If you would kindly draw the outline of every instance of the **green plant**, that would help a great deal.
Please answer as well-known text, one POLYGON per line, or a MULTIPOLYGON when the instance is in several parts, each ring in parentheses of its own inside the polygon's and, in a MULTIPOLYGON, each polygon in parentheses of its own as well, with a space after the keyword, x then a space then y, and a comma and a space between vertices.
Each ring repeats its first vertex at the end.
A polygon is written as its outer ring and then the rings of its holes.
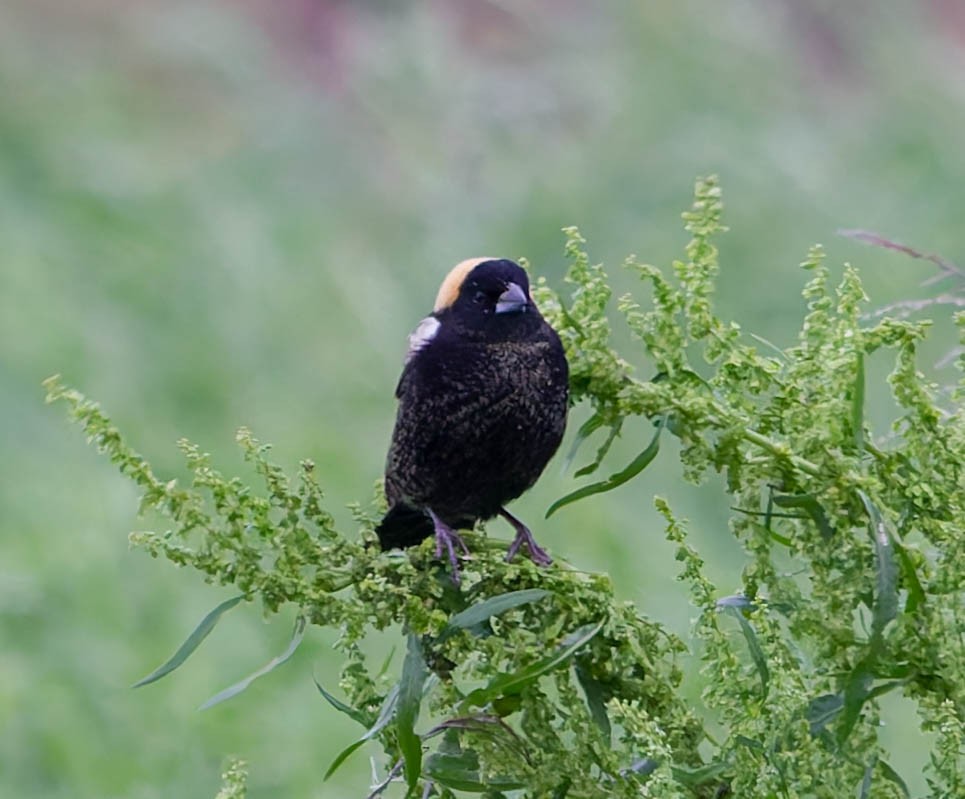
MULTIPOLYGON (((179 442, 194 480, 187 488, 157 477, 95 404, 51 378, 47 398, 65 401, 88 435, 143 492, 142 510, 158 511, 172 522, 170 531, 131 534, 134 544, 241 592, 211 612, 171 660, 141 682, 157 680, 186 660, 223 613, 242 601, 259 600, 269 616, 288 603, 300 609, 290 647, 264 669, 210 699, 206 706, 228 698, 289 657, 310 624, 337 628, 344 662, 338 690, 318 683, 320 695, 366 730, 330 765, 329 774, 366 741, 377 740, 385 750, 384 781, 372 795, 403 782, 409 795, 451 795, 458 791, 562 797, 658 796, 663 797, 901 797, 909 793, 878 742, 879 697, 896 691, 917 703, 922 728, 936 735, 927 777, 933 797, 965 796, 965 542, 965 415, 960 404, 944 409, 914 363, 928 323, 885 318, 863 322, 864 290, 850 267, 834 291, 819 247, 806 259, 808 310, 796 346, 782 350, 717 317, 711 303, 718 267, 714 237, 722 231, 720 189, 714 179, 698 181, 694 206, 684 217, 692 239, 671 277, 630 257, 626 263, 652 290, 648 309, 628 295, 616 307, 657 374, 642 380, 611 345, 610 288, 602 267, 591 265, 577 229, 567 229, 572 293, 566 298, 539 283, 537 300, 568 348, 574 402, 589 402, 593 414, 577 433, 573 451, 593 435, 607 431, 594 459, 576 475, 596 473, 627 419, 643 415, 655 425, 652 439, 628 467, 559 499, 548 512, 627 482, 658 457, 663 437, 679 438, 684 477, 695 482, 720 473, 733 500, 732 530, 748 553, 741 595, 721 596, 666 501, 656 498, 696 611, 693 640, 685 642, 616 597, 606 575, 585 575, 561 563, 543 570, 524 560, 506 564, 501 545, 476 532, 459 591, 432 557, 431 541, 404 553, 380 553, 372 531, 382 500, 354 508, 361 535, 352 538, 337 531, 310 461, 292 478, 267 459, 267 448, 242 429, 237 440, 265 484, 265 494, 217 472, 197 445, 179 442), (895 362, 888 383, 898 410, 889 435, 878 437, 865 420, 865 361, 890 355, 895 362), (365 659, 361 645, 367 634, 390 628, 402 630, 406 652, 398 680, 365 659), (682 663, 692 652, 699 656, 707 680, 700 714, 682 697, 682 663)), ((965 314, 957 315, 958 329, 965 339, 965 314)))

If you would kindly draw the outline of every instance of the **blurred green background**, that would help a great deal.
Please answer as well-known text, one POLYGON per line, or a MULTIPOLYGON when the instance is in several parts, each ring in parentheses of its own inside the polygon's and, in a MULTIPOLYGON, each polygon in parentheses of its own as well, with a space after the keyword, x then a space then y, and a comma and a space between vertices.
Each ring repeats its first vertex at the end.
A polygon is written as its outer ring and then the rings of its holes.
MULTIPOLYGON (((137 526, 135 493, 42 398, 41 379, 56 372, 100 402, 162 474, 183 474, 173 442, 185 434, 213 453, 226 472, 241 468, 232 435, 248 424, 286 466, 313 457, 338 519, 351 530, 346 503, 367 498, 380 472, 394 414, 393 392, 408 331, 430 307, 439 281, 452 264, 473 254, 524 256, 557 287, 563 271, 561 226, 578 223, 622 292, 632 284, 617 266, 629 251, 661 266, 680 256, 686 239, 679 220, 697 174, 720 173, 732 232, 722 241, 721 311, 781 346, 791 343, 802 313, 800 259, 815 240, 827 244, 832 263, 859 263, 874 306, 926 294, 927 265, 834 236, 839 227, 867 227, 962 261, 962 187, 965 183, 965 14, 957 1, 832 3, 812 0, 590 4, 569 0, 502 2, 195 1, 7 0, 0 7, 0 785, 1 797, 213 797, 223 756, 234 752, 250 759, 252 796, 362 796, 370 767, 360 751, 330 784, 320 780, 332 756, 358 731, 317 697, 310 674, 334 686, 333 632, 313 630, 290 663, 227 704, 199 714, 196 705, 284 649, 292 615, 265 624, 254 607, 236 609, 185 667, 160 683, 133 693, 128 686, 167 657, 205 612, 230 594, 127 548, 126 533, 137 526)), ((659 491, 688 519, 722 593, 737 589, 743 559, 727 528, 728 502, 719 483, 689 487, 669 450, 635 483, 540 521, 548 503, 575 485, 553 464, 538 487, 514 507, 559 558, 611 574, 620 594, 687 636, 691 611, 650 500, 659 491)), ((911 706, 894 700, 884 715, 893 764, 917 787, 926 751, 911 706)), ((889 410, 880 364, 872 364, 871 417, 882 426, 889 410)), ((646 424, 629 429, 610 457, 615 468, 642 448, 646 424)), ((941 382, 953 377, 932 365, 951 344, 943 327, 921 366, 941 382)))

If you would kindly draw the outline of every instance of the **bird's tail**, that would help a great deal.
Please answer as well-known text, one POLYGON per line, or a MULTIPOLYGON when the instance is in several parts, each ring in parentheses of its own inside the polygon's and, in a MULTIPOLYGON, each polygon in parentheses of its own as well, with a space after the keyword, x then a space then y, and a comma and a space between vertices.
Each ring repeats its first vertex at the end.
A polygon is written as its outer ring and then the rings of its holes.
POLYGON ((425 511, 401 504, 391 507, 376 529, 380 544, 382 549, 403 548, 415 545, 434 533, 434 528, 431 520, 425 511))

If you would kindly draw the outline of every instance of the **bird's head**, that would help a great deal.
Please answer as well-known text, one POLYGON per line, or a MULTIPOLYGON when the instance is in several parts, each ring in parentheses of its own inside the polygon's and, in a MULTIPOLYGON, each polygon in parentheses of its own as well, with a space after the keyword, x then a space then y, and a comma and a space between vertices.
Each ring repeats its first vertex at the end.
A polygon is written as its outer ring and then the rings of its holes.
POLYGON ((518 264, 508 259, 486 258, 476 258, 463 261, 451 270, 440 287, 432 314, 424 319, 410 336, 406 363, 438 337, 441 330, 460 339, 479 341, 487 343, 522 342, 539 336, 546 324, 530 298, 528 275, 518 264))
POLYGON ((437 296, 433 315, 441 321, 449 321, 468 333, 473 332, 500 337, 511 336, 513 330, 523 331, 542 320, 531 299, 527 274, 518 264, 508 259, 475 258, 460 262, 444 279, 437 296))

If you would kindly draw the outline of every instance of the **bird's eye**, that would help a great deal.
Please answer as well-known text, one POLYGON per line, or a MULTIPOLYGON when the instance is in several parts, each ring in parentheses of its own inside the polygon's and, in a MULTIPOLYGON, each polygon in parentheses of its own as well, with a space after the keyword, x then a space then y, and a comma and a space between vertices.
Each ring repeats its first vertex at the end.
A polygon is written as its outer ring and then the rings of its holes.
POLYGON ((486 293, 482 291, 477 291, 474 295, 473 300, 475 304, 481 305, 485 303, 487 299, 486 293))

